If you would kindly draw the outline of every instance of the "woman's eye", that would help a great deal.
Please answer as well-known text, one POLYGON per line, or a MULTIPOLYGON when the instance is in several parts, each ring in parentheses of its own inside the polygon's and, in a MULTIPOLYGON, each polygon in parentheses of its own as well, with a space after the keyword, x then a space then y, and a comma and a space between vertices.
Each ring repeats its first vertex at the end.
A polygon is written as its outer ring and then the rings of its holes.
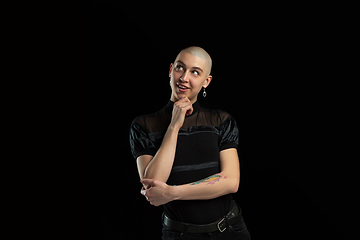
POLYGON ((176 69, 177 71, 182 70, 183 70, 183 67, 181 66, 177 66, 176 69))
POLYGON ((198 75, 199 75, 199 72, 195 70, 194 69, 193 74, 198 75))

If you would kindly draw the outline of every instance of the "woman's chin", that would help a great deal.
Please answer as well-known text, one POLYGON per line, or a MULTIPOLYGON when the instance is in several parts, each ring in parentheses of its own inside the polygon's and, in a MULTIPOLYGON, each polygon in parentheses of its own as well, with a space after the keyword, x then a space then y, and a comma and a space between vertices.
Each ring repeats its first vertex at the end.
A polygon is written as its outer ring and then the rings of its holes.
POLYGON ((192 103, 196 102, 197 99, 196 96, 191 96, 190 94, 179 92, 181 93, 172 94, 171 100, 174 102, 176 102, 185 97, 189 98, 189 99, 192 103))

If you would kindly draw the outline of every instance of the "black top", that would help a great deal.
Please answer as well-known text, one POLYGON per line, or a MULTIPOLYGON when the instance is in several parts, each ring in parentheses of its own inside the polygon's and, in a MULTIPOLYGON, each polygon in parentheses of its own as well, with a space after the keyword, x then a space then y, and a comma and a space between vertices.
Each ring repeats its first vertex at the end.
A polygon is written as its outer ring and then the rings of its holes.
MULTIPOLYGON (((193 105, 194 110, 192 114, 186 117, 183 125, 179 131, 174 163, 169 177, 167 183, 169 185, 180 185, 194 182, 220 172, 219 152, 229 148, 237 148, 239 135, 235 120, 228 113, 218 110, 211 110, 201 107, 197 101, 193 105)), ((151 114, 137 117, 132 123, 130 129, 130 144, 132 153, 135 158, 142 155, 155 155, 161 144, 164 136, 170 123, 173 109, 173 102, 169 101, 167 105, 158 112, 151 114)), ((209 200, 179 200, 170 202, 164 205, 164 209, 169 218, 177 221, 195 224, 207 224, 215 221, 227 214, 230 210, 230 206, 232 198, 230 194, 209 200)))

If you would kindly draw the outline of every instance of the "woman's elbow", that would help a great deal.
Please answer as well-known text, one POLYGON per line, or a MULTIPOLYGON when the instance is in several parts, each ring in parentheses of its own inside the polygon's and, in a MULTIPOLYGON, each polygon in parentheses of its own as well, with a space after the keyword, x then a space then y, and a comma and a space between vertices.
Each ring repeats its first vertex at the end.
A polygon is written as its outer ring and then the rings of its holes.
POLYGON ((230 193, 237 193, 238 189, 239 189, 239 185, 240 181, 239 179, 234 179, 232 183, 233 184, 229 184, 230 186, 230 190, 229 188, 230 193))

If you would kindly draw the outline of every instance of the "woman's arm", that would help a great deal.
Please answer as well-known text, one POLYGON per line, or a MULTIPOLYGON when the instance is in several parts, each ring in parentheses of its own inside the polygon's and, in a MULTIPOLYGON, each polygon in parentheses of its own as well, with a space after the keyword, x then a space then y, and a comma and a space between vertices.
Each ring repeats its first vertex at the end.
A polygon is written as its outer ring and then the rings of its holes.
POLYGON ((174 200, 202 200, 211 199, 231 193, 237 192, 240 180, 240 172, 239 161, 237 151, 234 147, 220 152, 220 156, 221 172, 196 182, 178 186, 169 186, 164 182, 151 179, 142 179, 142 183, 150 186, 148 190, 143 189, 141 192, 152 205, 158 206, 174 200))
POLYGON ((141 179, 148 178, 154 179, 166 182, 170 174, 174 160, 177 142, 178 134, 179 130, 173 127, 169 126, 163 140, 161 145, 154 157, 147 155, 142 155, 137 158, 137 163, 139 174, 141 179))
POLYGON ((166 182, 170 174, 172 167, 174 161, 176 148, 178 135, 179 130, 183 124, 186 114, 188 115, 192 113, 193 109, 191 102, 188 98, 182 98, 174 104, 172 114, 172 118, 168 128, 161 145, 154 157, 147 155, 142 155, 137 158, 137 162, 139 174, 141 179, 147 178, 161 181, 166 182))

